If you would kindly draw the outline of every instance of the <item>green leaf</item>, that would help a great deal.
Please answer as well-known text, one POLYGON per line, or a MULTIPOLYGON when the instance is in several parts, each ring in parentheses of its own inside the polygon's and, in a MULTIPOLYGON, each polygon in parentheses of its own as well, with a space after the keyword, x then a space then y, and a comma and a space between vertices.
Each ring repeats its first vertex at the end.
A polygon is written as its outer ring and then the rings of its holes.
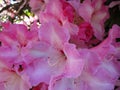
POLYGON ((25 15, 29 17, 34 15, 33 14, 32 12, 31 12, 27 9, 23 11, 25 15))

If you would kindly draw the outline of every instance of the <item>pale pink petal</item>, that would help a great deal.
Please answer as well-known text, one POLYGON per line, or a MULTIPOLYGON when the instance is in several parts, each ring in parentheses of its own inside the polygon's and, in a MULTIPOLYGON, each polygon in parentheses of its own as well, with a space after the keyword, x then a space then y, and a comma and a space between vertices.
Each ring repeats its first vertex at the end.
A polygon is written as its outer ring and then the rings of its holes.
POLYGON ((30 0, 29 3, 29 4, 31 8, 31 9, 34 13, 39 15, 39 12, 43 10, 44 10, 45 6, 45 4, 46 4, 44 0, 40 0, 34 1, 35 0, 30 0))
POLYGON ((78 33, 79 29, 80 28, 76 25, 67 21, 65 23, 64 21, 63 27, 68 29, 69 32, 71 36, 74 35, 76 35, 78 33))
POLYGON ((11 44, 14 45, 19 45, 17 41, 15 41, 16 39, 15 34, 14 36, 13 32, 11 32, 8 28, 7 30, 9 31, 5 31, 3 30, 0 34, 0 40, 3 46, 4 45, 11 46, 11 44))
POLYGON ((36 10, 34 11, 39 10, 41 2, 41 0, 33 1, 35 0, 30 0, 29 4, 32 9, 32 11, 36 10))
POLYGON ((57 19, 57 20, 61 20, 63 18, 62 11, 62 5, 60 1, 61 0, 52 0, 54 1, 49 1, 46 6, 46 8, 44 12, 51 15, 57 19))
POLYGON ((42 25, 41 26, 39 32, 39 36, 40 40, 45 41, 49 43, 54 46, 57 46, 58 48, 62 47, 62 45, 63 43, 68 41, 69 39, 69 35, 67 30, 65 30, 67 29, 61 26, 60 25, 58 22, 48 22, 50 23, 46 23, 42 25))
POLYGON ((92 15, 94 11, 94 9, 91 5, 91 1, 89 0, 84 0, 83 3, 80 4, 79 9, 79 15, 83 18, 84 18, 85 21, 90 22, 90 20, 92 17, 92 15))
POLYGON ((28 40, 31 41, 37 41, 38 39, 38 34, 39 26, 37 25, 37 21, 35 21, 35 23, 34 21, 32 25, 31 23, 30 29, 31 30, 26 33, 27 37, 28 40))
POLYGON ((51 71, 49 66, 45 59, 40 59, 42 60, 38 59, 40 60, 36 60, 29 64, 29 65, 24 71, 25 74, 27 74, 30 80, 30 83, 34 86, 38 85, 39 83, 44 82, 48 84, 50 80, 51 75, 51 71))
POLYGON ((62 56, 59 54, 61 54, 60 50, 58 50, 52 46, 48 43, 40 41, 41 42, 36 42, 32 43, 34 42, 29 43, 29 44, 26 48, 22 49, 22 56, 23 56, 25 60, 24 61, 29 64, 31 62, 36 59, 40 59, 43 58, 48 59, 50 60, 46 60, 50 63, 53 64, 57 62, 58 61, 60 60, 56 60, 56 58, 62 56))
POLYGON ((8 66, 10 66, 14 63, 20 61, 18 60, 19 56, 19 52, 15 49, 17 48, 11 48, 7 47, 3 46, 5 47, 0 47, 0 59, 5 62, 8 66))
POLYGON ((64 76, 60 75, 62 76, 53 77, 50 82, 49 90, 75 90, 74 87, 74 82, 72 78, 64 78, 64 76))
POLYGON ((34 41, 38 40, 38 35, 37 37, 38 33, 36 29, 34 30, 29 31, 25 25, 19 24, 4 23, 2 24, 3 28, 2 32, 0 34, 0 41, 1 41, 3 45, 8 45, 6 46, 14 47, 14 46, 19 48, 24 47, 26 46, 28 42, 33 40, 34 41))
POLYGON ((42 23, 46 23, 47 22, 48 23, 50 21, 57 21, 56 18, 52 15, 47 13, 41 12, 39 16, 41 24, 42 23))
POLYGON ((64 52, 66 56, 67 60, 66 65, 65 75, 66 73, 67 77, 76 77, 80 75, 83 69, 84 63, 84 62, 80 55, 79 54, 79 53, 76 48, 75 45, 66 43, 64 47, 64 52))

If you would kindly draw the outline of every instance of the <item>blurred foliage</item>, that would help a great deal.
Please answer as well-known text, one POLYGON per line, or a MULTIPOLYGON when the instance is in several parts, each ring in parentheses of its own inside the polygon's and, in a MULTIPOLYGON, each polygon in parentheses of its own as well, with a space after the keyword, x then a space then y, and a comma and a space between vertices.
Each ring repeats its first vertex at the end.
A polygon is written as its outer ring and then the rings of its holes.
POLYGON ((30 17, 34 16, 32 12, 31 13, 31 9, 28 2, 30 1, 28 0, 12 0, 12 2, 9 0, 4 0, 0 2, 0 6, 2 6, 2 8, 0 10, 0 21, 7 21, 8 20, 13 23, 24 20, 23 16, 24 18, 25 16, 29 18, 30 17), (8 1, 10 2, 7 2, 8 1), (3 6, 4 5, 6 6, 3 6))

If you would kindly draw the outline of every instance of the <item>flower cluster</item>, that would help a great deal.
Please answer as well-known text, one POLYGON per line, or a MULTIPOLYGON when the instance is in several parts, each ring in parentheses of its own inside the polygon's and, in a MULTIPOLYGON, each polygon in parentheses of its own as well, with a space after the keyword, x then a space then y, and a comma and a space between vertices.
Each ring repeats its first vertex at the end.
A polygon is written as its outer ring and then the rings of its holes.
POLYGON ((85 0, 82 2, 79 0, 30 0, 29 4, 31 5, 32 11, 38 15, 40 23, 40 26, 37 25, 37 22, 35 22, 31 25, 29 29, 23 24, 12 24, 8 22, 4 23, 0 23, 2 29, 0 32, 0 43, 1 41, 0 50, 0 90, 113 90, 120 75, 120 65, 119 61, 120 57, 120 41, 119 43, 120 35, 120 27, 117 25, 113 25, 109 32, 106 38, 103 37, 106 35, 104 28, 104 23, 109 16, 108 7, 104 5, 105 0, 89 0, 85 0))

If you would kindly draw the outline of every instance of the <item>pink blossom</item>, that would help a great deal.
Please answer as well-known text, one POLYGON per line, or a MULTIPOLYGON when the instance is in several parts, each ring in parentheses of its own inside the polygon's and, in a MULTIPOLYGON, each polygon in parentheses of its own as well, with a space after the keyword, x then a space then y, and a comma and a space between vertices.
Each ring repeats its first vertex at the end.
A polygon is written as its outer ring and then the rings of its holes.
POLYGON ((59 23, 58 21, 53 21, 55 20, 52 21, 48 23, 42 24, 39 31, 39 39, 43 41, 45 41, 53 45, 59 47, 57 48, 62 48, 62 47, 64 43, 64 42, 68 42, 69 38, 70 38, 69 33, 67 29, 67 28, 62 27, 59 23))
MULTIPOLYGON (((12 81, 17 78, 19 80, 15 82, 17 83, 15 84, 19 85, 19 83, 23 82, 24 85, 24 82, 18 77, 27 78, 25 79, 29 78, 28 79, 30 78, 25 74, 21 74, 24 69, 26 68, 27 64, 25 61, 28 61, 29 63, 29 59, 25 60, 26 58, 24 56, 25 52, 24 54, 24 48, 25 50, 26 46, 32 42, 34 42, 38 40, 38 36, 37 36, 38 34, 36 29, 35 31, 35 29, 31 27, 31 28, 30 32, 24 25, 14 24, 6 23, 2 23, 3 29, 0 33, 0 40, 2 44, 0 48, 0 59, 1 59, 0 61, 4 62, 8 70, 2 72, 5 72, 5 75, 12 76, 13 76, 13 78, 11 77, 10 82, 10 83, 14 82, 12 81), (10 71, 13 70, 15 71, 10 71), (19 75, 20 73, 20 77, 19 75), (23 77, 24 76, 26 77, 23 77)), ((18 87, 13 87, 13 90, 16 90, 14 89, 18 87)), ((4 82, 2 81, 0 80, 0 82, 4 82)), ((27 90, 25 89, 23 88, 23 90, 27 90)), ((26 88, 28 89, 31 87, 26 88)), ((10 87, 9 85, 8 89, 10 87)), ((21 86, 20 88, 22 88, 21 86)))
POLYGON ((24 72, 25 73, 30 77, 30 81, 32 84, 33 85, 37 85, 40 83, 44 82, 48 84, 51 78, 51 76, 56 75, 64 74, 67 77, 77 77, 81 72, 83 68, 84 63, 82 59, 80 58, 79 53, 75 46, 69 43, 68 42, 69 38, 69 34, 66 29, 67 28, 62 27, 59 23, 60 22, 48 22, 50 23, 45 23, 41 25, 39 32, 39 37, 40 41, 39 42, 35 42, 31 43, 27 46, 26 47, 23 51, 25 55, 23 56, 26 58, 25 60, 29 59, 30 60, 25 62, 28 62, 28 68, 25 69, 24 72), (31 74, 31 72, 34 72, 34 74, 31 74), (79 70, 80 72, 76 71, 79 70), (73 50, 72 52, 70 51, 73 50))
MULTIPOLYGON (((69 37, 69 32, 68 34, 66 27, 65 29, 63 25, 63 27, 58 24, 59 25, 55 24, 58 22, 54 23, 52 23, 46 24, 46 27, 41 26, 39 34, 41 40, 47 41, 47 42, 51 43, 51 45, 60 51, 62 51, 65 55, 65 56, 68 60, 67 59, 68 63, 68 68, 67 66, 68 74, 69 72, 72 76, 72 71, 68 71, 71 70, 72 70, 71 66, 72 67, 73 67, 73 69, 73 71, 79 67, 80 70, 82 70, 83 64, 84 64, 82 60, 83 59, 80 59, 78 52, 75 46, 71 44, 68 43, 69 37), (73 63, 74 66, 74 62, 76 64, 75 69, 72 65, 71 63, 73 63), (73 50, 74 53, 70 52, 70 50, 73 50), (47 33, 45 35, 45 32, 49 32, 47 33), (78 66, 80 65, 81 67, 78 66)), ((74 73, 77 75, 77 74, 76 70, 74 73)), ((44 23, 43 25, 45 25, 44 23)))
MULTIPOLYGON (((112 62, 108 62, 100 60, 99 55, 94 52, 92 52, 89 50, 81 49, 79 52, 83 60, 85 60, 85 63, 84 68, 80 76, 79 76, 75 78, 67 78, 63 75, 54 77, 51 79, 51 82, 49 88, 51 90, 59 90, 63 89, 68 90, 66 89, 71 90, 97 90, 95 89, 102 90, 113 90, 117 79, 118 79, 119 73, 116 69, 113 63, 112 62)), ((79 70, 78 71, 79 73, 79 70)))
POLYGON ((108 9, 104 4, 105 0, 98 0, 96 3, 96 0, 91 0, 93 1, 89 0, 84 0, 83 3, 80 3, 79 0, 75 0, 77 1, 70 1, 70 3, 75 9, 77 13, 78 11, 79 16, 81 16, 84 20, 85 21, 90 23, 93 29, 94 33, 94 34, 98 39, 102 40, 104 35, 104 23, 105 21, 108 17, 108 9))
POLYGON ((1 61, 0 62, 0 89, 3 90, 10 90, 8 89, 15 90, 29 90, 30 87, 31 89, 31 83, 30 85, 29 80, 27 76, 25 75, 19 75, 19 74, 15 72, 15 69, 14 71, 11 67, 11 69, 8 67, 6 67, 8 66, 1 61))
MULTIPOLYGON (((12 62, 17 62, 18 59, 18 61, 21 60, 19 61, 25 60, 23 59, 20 60, 20 59, 24 54, 22 54, 22 49, 26 47, 27 44, 33 41, 37 41, 38 40, 37 31, 36 29, 36 31, 31 29, 31 31, 28 31, 27 27, 23 25, 12 24, 8 23, 4 23, 2 24, 3 28, 2 32, 0 32, 0 40, 2 44, 2 47, 0 47, 1 50, 0 51, 1 55, 0 53, 0 58, 7 58, 9 60, 12 60, 12 62), (4 54, 5 52, 7 54, 4 54), (4 53, 3 52, 4 49, 4 53)), ((6 61, 8 62, 10 61, 6 61)))
MULTIPOLYGON (((116 37, 119 38, 119 27, 116 25, 114 25, 112 29, 110 31, 108 38, 106 38, 106 40, 96 47, 95 47, 91 49, 79 49, 79 52, 81 59, 85 61, 84 67, 82 72, 79 77, 73 78, 67 78, 63 75, 53 77, 51 80, 51 82, 49 88, 51 90, 67 89, 74 90, 94 90, 98 89, 103 90, 113 90, 117 80, 120 74, 119 67, 120 69, 119 64, 115 63, 115 59, 117 62, 118 57, 116 55, 116 51, 118 50, 115 46, 114 47, 115 43, 119 43, 120 42, 116 42, 115 39, 116 37), (102 48, 105 47, 107 48, 102 48), (113 56, 114 54, 114 58, 113 56), (112 57, 109 57, 110 56, 112 57)), ((78 71, 79 73, 79 70, 78 71)))

